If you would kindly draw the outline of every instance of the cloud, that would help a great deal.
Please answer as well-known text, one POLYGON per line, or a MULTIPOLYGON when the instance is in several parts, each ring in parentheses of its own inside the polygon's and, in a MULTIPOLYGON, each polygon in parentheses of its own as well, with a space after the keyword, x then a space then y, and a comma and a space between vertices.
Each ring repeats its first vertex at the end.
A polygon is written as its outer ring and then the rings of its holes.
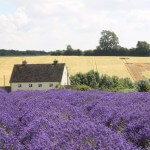
POLYGON ((14 14, 6 15, 0 15, 0 20, 2 29, 6 30, 7 32, 7 29, 10 31, 16 30, 16 32, 18 28, 19 30, 19 27, 26 25, 29 23, 29 19, 25 13, 24 13, 23 9, 17 9, 17 10, 14 14))
POLYGON ((11 5, 11 3, 17 7, 14 13, 7 14, 0 14, 0 38, 2 39, 0 42, 1 48, 5 48, 22 49, 20 50, 29 49, 43 49, 47 50, 60 49, 64 49, 67 44, 71 44, 73 48, 92 49, 96 47, 98 43, 100 36, 100 32, 105 29, 113 31, 119 36, 120 40, 120 44, 127 47, 132 47, 136 45, 137 40, 149 40, 149 32, 146 30, 150 24, 150 13, 149 9, 150 2, 147 0, 100 0, 102 1, 96 0, 91 1, 89 0, 79 0, 81 1, 73 0, 31 0, 7 0, 11 5))

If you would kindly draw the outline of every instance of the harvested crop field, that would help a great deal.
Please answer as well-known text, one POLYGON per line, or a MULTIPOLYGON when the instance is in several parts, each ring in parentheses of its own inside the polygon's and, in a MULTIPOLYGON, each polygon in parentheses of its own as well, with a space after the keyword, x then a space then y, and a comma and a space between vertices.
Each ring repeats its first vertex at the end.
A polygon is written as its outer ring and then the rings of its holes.
POLYGON ((127 67, 130 71, 132 75, 132 78, 136 81, 142 79, 150 78, 150 65, 148 62, 147 64, 141 63, 137 63, 133 64, 135 63, 131 64, 133 63, 129 64, 130 63, 126 64, 127 67))
POLYGON ((101 74, 106 74, 110 76, 114 75, 119 77, 122 78, 128 77, 135 81, 142 79, 149 78, 150 78, 150 57, 102 57, 86 56, 88 57, 82 56, 36 56, 30 57, 0 57, 0 86, 4 86, 4 79, 5 81, 5 85, 9 85, 9 82, 11 74, 14 64, 21 64, 23 60, 27 59, 28 64, 37 64, 52 63, 54 59, 56 59, 61 63, 66 63, 69 71, 70 75, 73 75, 79 72, 85 73, 86 72, 90 70, 94 70, 99 72, 101 74))

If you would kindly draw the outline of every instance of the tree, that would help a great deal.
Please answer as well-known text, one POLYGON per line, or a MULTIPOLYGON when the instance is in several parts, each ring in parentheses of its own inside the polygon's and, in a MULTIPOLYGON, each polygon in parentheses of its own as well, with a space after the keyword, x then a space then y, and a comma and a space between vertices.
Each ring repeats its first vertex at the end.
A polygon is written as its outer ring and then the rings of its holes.
POLYGON ((113 82, 111 77, 106 75, 102 75, 100 78, 99 87, 101 90, 112 89, 113 87, 113 82))
POLYGON ((98 88, 100 79, 100 76, 98 72, 93 70, 90 71, 86 73, 87 85, 93 88, 98 88))
POLYGON ((98 72, 93 70, 90 71, 84 74, 82 73, 77 73, 76 75, 72 76, 71 76, 70 80, 71 78, 71 85, 86 85, 92 88, 98 88, 100 80, 100 77, 98 72))
POLYGON ((67 45, 67 46, 66 50, 70 51, 74 50, 73 49, 71 45, 67 45))
POLYGON ((99 44, 99 48, 102 50, 113 50, 117 48, 119 43, 119 40, 116 34, 113 32, 105 30, 104 30, 101 32, 102 36, 100 39, 99 44))
POLYGON ((145 41, 138 41, 137 46, 138 49, 150 49, 150 44, 149 44, 145 41))
POLYGON ((150 80, 140 80, 137 84, 137 88, 139 92, 146 92, 150 91, 150 80))
POLYGON ((78 73, 74 76, 72 76, 70 77, 71 81, 71 85, 87 85, 87 79, 85 74, 81 73, 78 73))
POLYGON ((145 41, 138 41, 136 49, 137 54, 141 56, 141 55, 145 56, 150 54, 150 44, 149 44, 145 41))
POLYGON ((67 56, 73 55, 73 47, 72 49, 71 45, 67 45, 65 52, 64 50, 64 55, 69 55, 67 56))

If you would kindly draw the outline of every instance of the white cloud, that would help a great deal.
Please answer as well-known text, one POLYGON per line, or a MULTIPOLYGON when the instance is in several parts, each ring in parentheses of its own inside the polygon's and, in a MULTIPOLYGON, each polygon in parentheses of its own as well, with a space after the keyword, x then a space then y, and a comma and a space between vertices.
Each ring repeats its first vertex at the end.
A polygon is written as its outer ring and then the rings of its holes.
POLYGON ((25 13, 23 9, 19 8, 19 10, 18 8, 14 14, 6 15, 0 15, 0 19, 1 25, 0 24, 1 30, 2 33, 2 30, 7 31, 7 29, 10 33, 12 31, 16 31, 21 27, 27 25, 30 21, 28 17, 25 13))
POLYGON ((11 3, 15 4, 17 8, 16 13, 7 15, 0 14, 0 36, 1 40, 0 42, 1 48, 26 49, 44 49, 48 50, 53 49, 60 49, 65 48, 67 44, 71 44, 75 48, 88 49, 95 48, 98 44, 100 36, 100 32, 104 29, 110 30, 115 32, 119 36, 121 45, 128 47, 132 47, 136 45, 137 40, 146 40, 149 42, 150 37, 149 36, 148 26, 150 25, 150 13, 149 9, 150 2, 147 0, 91 0, 79 0, 81 1, 73 0, 31 0, 7 0, 11 3))

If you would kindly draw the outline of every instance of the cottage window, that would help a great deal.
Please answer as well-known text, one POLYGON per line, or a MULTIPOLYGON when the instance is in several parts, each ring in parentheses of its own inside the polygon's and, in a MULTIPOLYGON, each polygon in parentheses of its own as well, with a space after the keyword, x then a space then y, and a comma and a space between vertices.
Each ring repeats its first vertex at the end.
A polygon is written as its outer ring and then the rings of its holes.
POLYGON ((29 87, 32 87, 32 84, 29 84, 29 87))
POLYGON ((50 83, 50 87, 53 87, 53 83, 50 83))
POLYGON ((42 87, 42 84, 38 84, 38 87, 42 87))
POLYGON ((18 84, 18 88, 21 88, 23 86, 20 84, 18 84))

